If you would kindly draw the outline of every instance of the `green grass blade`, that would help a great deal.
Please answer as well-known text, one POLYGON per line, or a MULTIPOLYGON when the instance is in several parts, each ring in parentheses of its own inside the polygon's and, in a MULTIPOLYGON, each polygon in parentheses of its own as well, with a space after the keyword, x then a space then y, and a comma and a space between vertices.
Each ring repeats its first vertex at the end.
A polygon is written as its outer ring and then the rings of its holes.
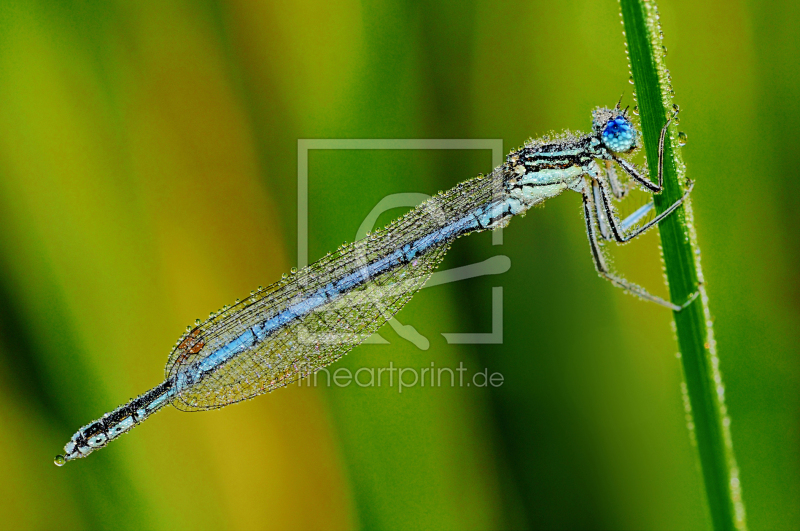
MULTIPOLYGON (((706 292, 699 281, 703 279, 690 201, 660 224, 660 235, 671 300, 680 305, 699 289, 700 295, 697 300, 681 312, 674 314, 685 380, 684 400, 691 414, 689 422, 690 434, 698 450, 709 510, 714 530, 747 529, 738 471, 732 446, 727 413, 706 292)), ((657 175, 658 143, 660 131, 673 112, 671 83, 664 62, 664 51, 655 0, 621 0, 621 8, 633 79, 635 84, 644 143, 650 175, 657 175)), ((672 126, 665 145, 664 177, 665 191, 655 198, 656 209, 660 213, 680 197, 686 184, 685 169, 678 150, 674 149, 676 127, 672 126)))

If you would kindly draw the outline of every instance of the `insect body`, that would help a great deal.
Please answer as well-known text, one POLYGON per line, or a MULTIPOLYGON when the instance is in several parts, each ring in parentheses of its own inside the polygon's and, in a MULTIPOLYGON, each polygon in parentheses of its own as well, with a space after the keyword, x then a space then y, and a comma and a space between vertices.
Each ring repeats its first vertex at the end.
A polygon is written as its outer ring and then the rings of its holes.
POLYGON ((657 184, 620 156, 636 149, 639 133, 619 105, 613 109, 594 110, 592 134, 568 135, 553 139, 533 140, 508 156, 506 161, 489 175, 476 177, 428 200, 388 226, 302 269, 288 279, 256 292, 187 331, 174 348, 165 366, 165 382, 77 431, 54 462, 59 465, 98 450, 168 404, 188 412, 222 407, 285 386, 334 362, 392 318, 425 283, 457 237, 508 225, 509 219, 568 189, 580 192, 592 256, 599 274, 630 293, 678 311, 682 309, 613 274, 606 264, 599 240, 628 241, 660 222, 683 202, 691 189, 665 211, 641 226, 636 226, 652 210, 652 202, 621 222, 611 202, 626 195, 614 172, 615 163, 638 185, 652 194, 662 191, 663 144, 669 121, 661 132, 657 184))

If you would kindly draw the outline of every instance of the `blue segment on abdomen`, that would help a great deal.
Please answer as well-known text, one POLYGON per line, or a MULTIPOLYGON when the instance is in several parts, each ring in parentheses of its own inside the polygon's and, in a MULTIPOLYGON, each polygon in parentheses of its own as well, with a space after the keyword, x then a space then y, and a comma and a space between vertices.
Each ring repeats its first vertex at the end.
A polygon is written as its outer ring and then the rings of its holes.
POLYGON ((174 394, 174 390, 170 389, 169 391, 161 395, 151 402, 145 406, 145 410, 148 415, 153 412, 157 410, 171 400, 174 394))
POLYGON ((333 300, 386 271, 412 259, 418 254, 424 253, 434 246, 463 232, 480 226, 473 212, 457 221, 424 236, 387 256, 360 268, 335 282, 331 283, 272 317, 246 331, 205 358, 197 365, 187 369, 184 373, 178 375, 178 388, 197 382, 204 374, 212 371, 237 355, 265 339, 270 335, 294 319, 306 315, 315 309, 333 300))

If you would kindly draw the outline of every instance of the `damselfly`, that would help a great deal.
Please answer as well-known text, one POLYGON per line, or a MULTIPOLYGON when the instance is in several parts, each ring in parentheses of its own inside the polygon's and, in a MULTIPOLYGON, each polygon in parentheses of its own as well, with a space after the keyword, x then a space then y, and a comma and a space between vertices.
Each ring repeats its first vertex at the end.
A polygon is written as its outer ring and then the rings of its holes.
POLYGON ((272 286, 252 292, 250 296, 186 330, 167 359, 164 383, 80 429, 65 446, 65 455, 56 456, 56 465, 87 455, 126 432, 169 403, 182 411, 208 410, 245 400, 287 385, 333 363, 380 328, 397 313, 426 282, 455 239, 468 234, 506 226, 513 217, 568 189, 581 193, 591 254, 599 275, 631 293, 679 312, 690 301, 677 306, 614 274, 607 265, 600 242, 606 240, 623 243, 645 232, 678 208, 691 191, 692 183, 678 201, 646 223, 642 223, 654 206, 651 202, 621 221, 613 202, 623 198, 627 190, 616 177, 615 164, 641 188, 652 195, 662 192, 664 145, 669 120, 662 130, 659 143, 657 184, 622 155, 633 152, 639 145, 639 133, 619 104, 614 109, 600 108, 593 112, 592 133, 533 140, 508 155, 507 160, 490 174, 465 181, 419 205, 390 225, 313 263, 272 286))

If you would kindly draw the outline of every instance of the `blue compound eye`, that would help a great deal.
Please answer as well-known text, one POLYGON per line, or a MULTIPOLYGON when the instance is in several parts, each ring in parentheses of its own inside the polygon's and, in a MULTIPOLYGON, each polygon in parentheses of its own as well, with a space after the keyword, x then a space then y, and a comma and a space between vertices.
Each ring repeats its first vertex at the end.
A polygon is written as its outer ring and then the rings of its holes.
POLYGON ((626 152, 631 150, 635 146, 636 132, 632 125, 627 119, 622 116, 618 116, 607 123, 602 133, 602 139, 604 143, 611 151, 618 152, 626 152))

